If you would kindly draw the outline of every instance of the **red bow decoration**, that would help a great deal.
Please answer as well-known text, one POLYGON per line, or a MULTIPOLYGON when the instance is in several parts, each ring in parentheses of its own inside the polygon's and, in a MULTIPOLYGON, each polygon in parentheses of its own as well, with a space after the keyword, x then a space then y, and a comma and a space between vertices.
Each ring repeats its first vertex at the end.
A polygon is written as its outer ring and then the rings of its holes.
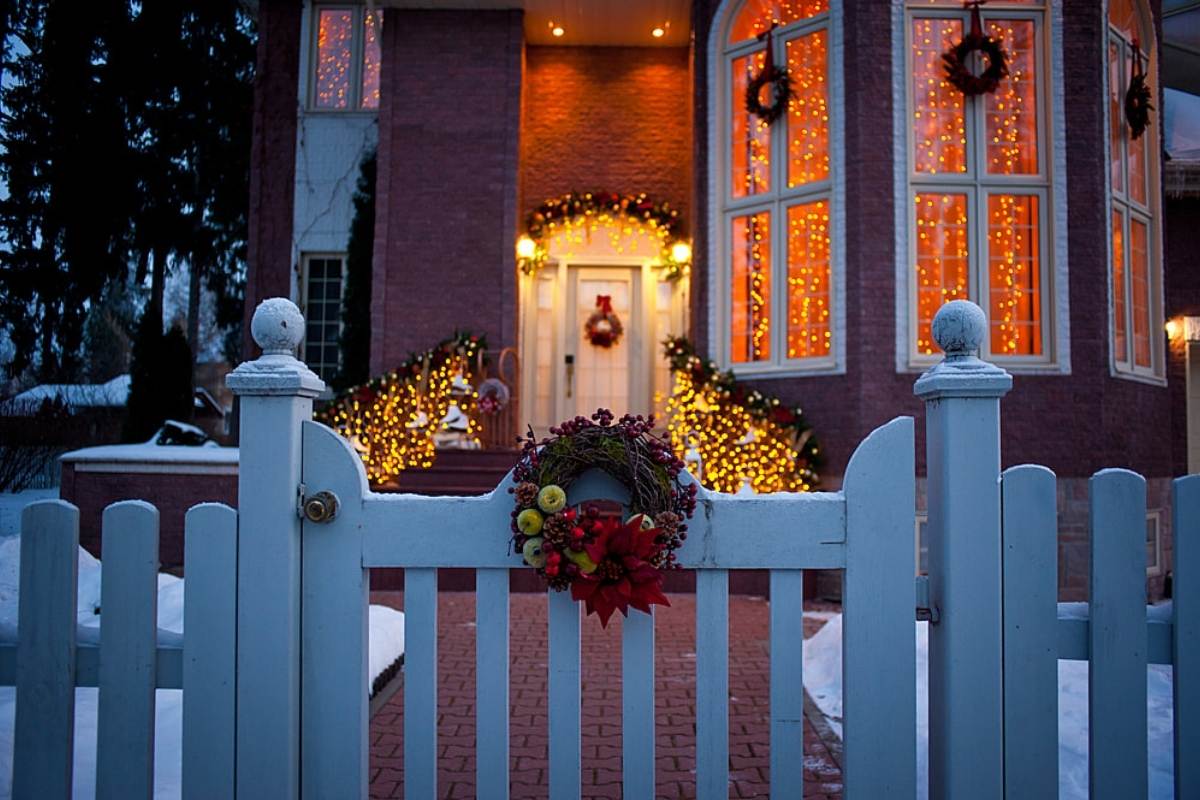
POLYGON ((611 302, 611 296, 607 295, 597 295, 596 300, 596 307, 605 315, 612 314, 613 310, 611 302))

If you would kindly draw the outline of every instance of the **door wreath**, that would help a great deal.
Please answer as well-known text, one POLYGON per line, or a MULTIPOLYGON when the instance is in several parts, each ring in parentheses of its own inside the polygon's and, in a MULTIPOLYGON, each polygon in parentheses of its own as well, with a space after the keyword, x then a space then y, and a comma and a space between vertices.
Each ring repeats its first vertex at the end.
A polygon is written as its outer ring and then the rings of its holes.
POLYGON ((596 295, 596 309, 588 318, 585 324, 585 335, 590 343, 594 346, 605 348, 610 348, 617 344, 623 334, 623 325, 611 306, 611 295, 596 295))

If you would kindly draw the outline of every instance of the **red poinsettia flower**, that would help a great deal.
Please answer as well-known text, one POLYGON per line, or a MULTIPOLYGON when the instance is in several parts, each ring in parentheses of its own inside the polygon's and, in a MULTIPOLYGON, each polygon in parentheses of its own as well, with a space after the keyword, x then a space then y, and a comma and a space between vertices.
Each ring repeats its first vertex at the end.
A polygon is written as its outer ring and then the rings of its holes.
POLYGON ((654 541, 660 531, 656 528, 642 530, 640 516, 635 516, 627 524, 611 518, 602 520, 597 526, 598 534, 585 548, 588 557, 597 567, 590 573, 580 572, 572 583, 572 599, 584 601, 587 613, 597 613, 604 628, 616 609, 627 617, 629 606, 649 614, 651 604, 670 605, 662 590, 663 573, 650 562, 662 547, 654 541))

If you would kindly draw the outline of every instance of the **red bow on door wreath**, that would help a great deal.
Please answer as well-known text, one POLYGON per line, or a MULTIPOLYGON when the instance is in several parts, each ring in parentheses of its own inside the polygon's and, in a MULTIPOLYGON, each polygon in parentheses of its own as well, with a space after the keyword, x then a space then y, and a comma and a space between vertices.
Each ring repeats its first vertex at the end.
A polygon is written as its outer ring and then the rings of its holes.
POLYGON ((623 333, 623 327, 618 317, 613 310, 610 295, 596 295, 596 310, 590 315, 585 324, 585 335, 593 346, 609 348, 618 343, 623 333))
POLYGON ((985 0, 975 0, 965 4, 971 6, 971 19, 969 32, 961 41, 942 54, 947 80, 961 91, 966 97, 995 92, 1001 80, 1008 75, 1006 56, 999 41, 983 34, 980 13, 980 7, 985 0), (985 57, 988 66, 977 76, 970 65, 971 55, 976 51, 985 57))

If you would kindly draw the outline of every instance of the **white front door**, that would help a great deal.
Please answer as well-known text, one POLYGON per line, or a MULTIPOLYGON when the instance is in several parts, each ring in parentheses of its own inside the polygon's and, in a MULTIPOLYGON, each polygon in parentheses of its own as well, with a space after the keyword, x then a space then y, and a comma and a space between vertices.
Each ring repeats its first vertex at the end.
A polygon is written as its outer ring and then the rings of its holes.
POLYGON ((649 401, 645 379, 639 374, 637 357, 643 336, 641 300, 639 296, 640 270, 624 267, 568 267, 566 310, 563 343, 563 390, 558 393, 558 420, 581 415, 589 416, 599 408, 608 408, 618 416, 625 412, 649 413, 649 401), (587 321, 605 302, 605 297, 624 330, 619 339, 609 347, 592 344, 586 332, 587 321))

